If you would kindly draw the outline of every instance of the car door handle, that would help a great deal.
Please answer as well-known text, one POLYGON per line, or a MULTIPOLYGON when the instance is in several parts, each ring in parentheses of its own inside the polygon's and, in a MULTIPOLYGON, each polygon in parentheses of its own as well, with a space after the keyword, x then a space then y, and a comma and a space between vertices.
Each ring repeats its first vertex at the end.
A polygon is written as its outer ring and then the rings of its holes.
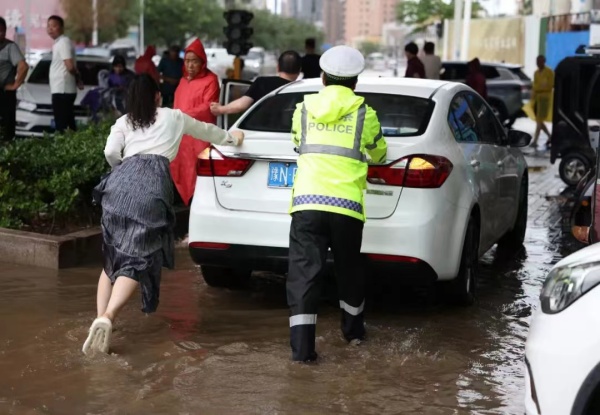
POLYGON ((476 160, 471 160, 470 165, 473 167, 480 167, 481 164, 480 161, 476 160))

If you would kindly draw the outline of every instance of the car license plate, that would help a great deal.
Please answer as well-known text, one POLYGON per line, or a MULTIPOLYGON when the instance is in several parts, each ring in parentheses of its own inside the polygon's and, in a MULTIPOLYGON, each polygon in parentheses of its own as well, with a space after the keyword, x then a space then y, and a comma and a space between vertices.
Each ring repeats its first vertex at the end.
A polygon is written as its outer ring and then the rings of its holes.
POLYGON ((297 163, 269 162, 269 163, 268 187, 275 188, 291 188, 294 182, 294 178, 297 170, 297 163))

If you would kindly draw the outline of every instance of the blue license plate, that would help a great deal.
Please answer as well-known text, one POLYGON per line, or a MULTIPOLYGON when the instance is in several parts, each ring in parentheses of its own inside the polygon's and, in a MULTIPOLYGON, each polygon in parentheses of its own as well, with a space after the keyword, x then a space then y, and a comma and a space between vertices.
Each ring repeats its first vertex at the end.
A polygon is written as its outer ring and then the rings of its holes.
POLYGON ((273 162, 269 162, 268 183, 268 187, 277 188, 291 188, 294 182, 294 178, 297 170, 297 164, 295 163, 273 162))

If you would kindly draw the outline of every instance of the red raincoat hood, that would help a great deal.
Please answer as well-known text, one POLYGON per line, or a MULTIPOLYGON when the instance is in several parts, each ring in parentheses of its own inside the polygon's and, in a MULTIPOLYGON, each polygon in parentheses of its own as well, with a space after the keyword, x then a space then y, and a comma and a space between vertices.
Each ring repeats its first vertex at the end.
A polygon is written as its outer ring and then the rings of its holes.
POLYGON ((145 52, 143 56, 147 58, 153 58, 156 54, 156 48, 153 46, 151 45, 147 47, 145 52))
MULTIPOLYGON (((197 77, 201 77, 206 75, 207 69, 207 57, 204 46, 200 40, 196 38, 185 50, 185 54, 192 51, 196 55, 201 59, 203 63, 202 68, 197 76, 197 77)), ((183 76, 187 79, 188 73, 184 64, 183 76)))

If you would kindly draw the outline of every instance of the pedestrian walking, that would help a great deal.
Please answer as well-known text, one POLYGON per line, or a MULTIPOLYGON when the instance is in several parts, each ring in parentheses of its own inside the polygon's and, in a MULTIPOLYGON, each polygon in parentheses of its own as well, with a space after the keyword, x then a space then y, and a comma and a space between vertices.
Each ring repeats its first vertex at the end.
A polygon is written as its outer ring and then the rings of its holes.
POLYGON ((435 55, 435 44, 432 42, 426 42, 423 49, 424 55, 421 59, 425 69, 425 75, 427 79, 439 80, 442 67, 441 60, 439 56, 435 55))
POLYGON ((180 81, 183 75, 184 60, 179 57, 180 51, 179 46, 174 45, 169 48, 166 56, 162 58, 159 64, 158 69, 161 76, 162 83, 161 90, 163 98, 163 106, 173 108, 175 92, 180 81))
POLYGON ((49 78, 50 88, 52 96, 52 104, 54 116, 55 130, 58 132, 63 132, 68 129, 76 131, 76 125, 74 108, 77 95, 77 89, 83 90, 84 86, 79 73, 77 66, 74 48, 69 38, 64 35, 64 21, 62 17, 54 15, 48 18, 47 25, 47 33, 54 41, 52 49, 52 58, 50 67, 49 78))
POLYGON ((305 41, 305 54, 302 58, 302 71, 304 79, 317 78, 321 77, 321 69, 319 65, 319 59, 322 56, 316 53, 316 40, 313 38, 307 38, 305 41))
POLYGON ((483 99, 487 100, 487 81, 485 75, 482 70, 480 60, 476 58, 468 62, 468 66, 466 78, 464 83, 477 92, 483 99))
POLYGON ((17 44, 11 41, 6 38, 7 24, 4 18, 0 17, 0 141, 5 140, 10 140, 15 137, 16 121, 16 90, 21 86, 25 79, 29 68, 22 53, 17 44))
POLYGON ((541 55, 537 57, 536 63, 538 68, 534 74, 534 78, 532 88, 532 98, 537 125, 531 146, 536 148, 541 130, 548 136, 547 148, 550 148, 551 138, 551 134, 544 122, 551 116, 552 100, 552 95, 554 87, 554 73, 550 68, 546 66, 546 60, 545 56, 541 55))
POLYGON ((329 249, 333 252, 342 316, 342 332, 347 342, 359 342, 365 337, 364 316, 365 279, 361 254, 362 232, 365 219, 364 196, 368 166, 367 153, 375 163, 385 162, 387 146, 375 111, 364 103, 364 98, 354 94, 359 75, 365 68, 364 58, 358 50, 347 46, 336 46, 325 52, 320 60, 324 88, 319 93, 305 96, 304 101, 298 105, 293 117, 292 135, 299 152, 298 169, 293 186, 292 215, 289 249, 289 269, 286 286, 288 304, 290 308, 290 338, 293 360, 303 362, 316 361, 315 340, 318 303, 320 298, 320 283, 324 273, 329 249))
POLYGON ((405 55, 407 59, 407 66, 405 74, 405 77, 410 78, 426 78, 425 68, 421 60, 419 59, 418 54, 419 50, 417 45, 413 42, 409 42, 405 47, 405 55))
POLYGON ((216 116, 241 113, 247 110, 255 103, 271 92, 287 84, 296 80, 300 74, 302 61, 300 55, 294 51, 286 51, 279 56, 277 70, 277 76, 263 76, 256 78, 248 90, 245 95, 233 101, 226 105, 222 105, 217 102, 213 102, 210 107, 212 114, 216 116))
MULTIPOLYGON (((203 44, 197 38, 185 51, 183 77, 180 81, 175 93, 174 109, 179 109, 184 113, 200 121, 216 124, 216 117, 210 112, 210 104, 220 99, 220 89, 218 76, 207 68, 207 56, 203 44)), ((177 189, 184 203, 188 205, 194 193, 197 175, 195 167, 197 162, 198 155, 209 146, 209 143, 200 140, 196 140, 190 136, 184 135, 177 156, 171 164, 171 173, 177 189)))
POLYGON ((184 134, 205 140, 218 145, 240 145, 243 141, 243 133, 238 131, 231 134, 213 125, 198 121, 178 110, 159 108, 161 97, 159 86, 151 76, 145 74, 136 77, 130 85, 127 103, 127 115, 118 119, 111 129, 104 152, 107 160, 114 170, 94 189, 94 199, 102 205, 103 258, 103 268, 98 285, 97 298, 97 316, 92 325, 82 350, 86 354, 93 350, 108 353, 113 321, 139 285, 142 292, 142 312, 153 313, 158 307, 162 266, 172 268, 174 263, 174 242, 173 230, 175 217, 173 209, 173 188, 168 165, 175 157, 184 134))

